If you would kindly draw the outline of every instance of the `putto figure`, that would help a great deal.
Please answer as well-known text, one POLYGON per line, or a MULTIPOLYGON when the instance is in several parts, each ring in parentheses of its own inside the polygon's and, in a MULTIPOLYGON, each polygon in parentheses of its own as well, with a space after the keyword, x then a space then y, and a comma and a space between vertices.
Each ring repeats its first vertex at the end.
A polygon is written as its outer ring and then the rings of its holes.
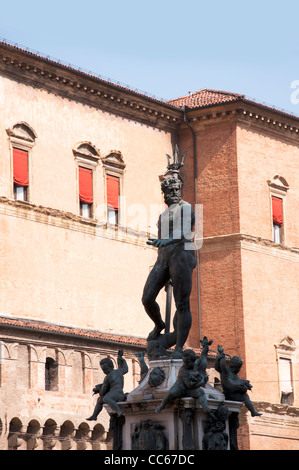
POLYGON ((195 222, 194 212, 192 206, 181 198, 182 181, 179 177, 179 168, 183 166, 184 153, 179 163, 178 158, 178 150, 176 146, 174 157, 174 163, 170 164, 170 159, 168 155, 168 173, 162 182, 161 187, 164 194, 164 200, 168 207, 159 217, 158 226, 158 239, 149 239, 147 243, 158 248, 158 255, 157 260, 147 279, 143 293, 142 302, 147 313, 155 325, 148 337, 148 342, 160 340, 161 333, 165 328, 165 323, 162 319, 159 304, 155 301, 162 288, 170 281, 172 285, 176 309, 173 321, 174 332, 165 334, 161 342, 167 348, 176 345, 172 357, 178 359, 182 357, 182 351, 191 327, 192 319, 189 302, 192 285, 192 272, 196 265, 195 253, 191 245, 192 232, 195 222))
POLYGON ((237 356, 232 357, 230 361, 230 366, 228 367, 226 363, 225 354, 223 348, 220 346, 218 346, 218 355, 216 359, 215 366, 215 370, 220 373, 221 379, 221 383, 226 400, 238 401, 243 402, 253 417, 262 415, 256 411, 247 393, 247 391, 252 389, 252 386, 248 380, 242 379, 237 375, 240 371, 243 364, 243 360, 237 356))
POLYGON ((144 352, 139 352, 134 354, 137 358, 139 362, 140 366, 140 379, 139 383, 141 383, 144 379, 146 376, 148 371, 148 367, 146 363, 145 362, 144 355, 145 357, 145 352, 143 351, 144 352))
POLYGON ((105 358, 100 361, 100 365, 103 371, 106 376, 102 384, 96 385, 93 390, 94 393, 100 393, 93 414, 86 420, 97 420, 97 416, 102 410, 104 404, 108 404, 112 410, 116 412, 118 416, 122 416, 122 411, 116 402, 124 401, 126 397, 123 391, 123 387, 124 381, 123 377, 128 371, 127 361, 123 357, 123 351, 119 349, 117 359, 118 367, 115 371, 113 361, 109 358, 105 358))
POLYGON ((204 411, 208 413, 210 412, 205 393, 203 389, 208 380, 208 377, 206 373, 207 361, 207 355, 211 342, 205 337, 201 342, 203 346, 200 358, 198 360, 194 351, 190 349, 184 350, 182 355, 183 365, 180 369, 178 375, 177 380, 171 388, 159 407, 157 407, 156 412, 159 413, 170 403, 174 400, 178 398, 190 397, 198 399, 204 411))

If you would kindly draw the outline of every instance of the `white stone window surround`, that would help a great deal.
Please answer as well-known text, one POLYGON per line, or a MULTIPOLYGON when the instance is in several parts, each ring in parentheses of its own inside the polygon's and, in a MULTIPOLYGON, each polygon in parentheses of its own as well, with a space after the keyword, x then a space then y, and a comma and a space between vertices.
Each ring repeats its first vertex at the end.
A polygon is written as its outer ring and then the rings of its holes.
POLYGON ((289 186, 285 178, 277 174, 272 179, 267 181, 269 187, 270 211, 271 215, 272 235, 272 240, 276 243, 282 243, 287 244, 287 234, 285 221, 287 217, 287 208, 286 197, 289 186), (282 199, 283 213, 283 222, 282 226, 277 225, 273 223, 272 202, 272 197, 274 197, 282 199))
POLYGON ((295 395, 294 369, 294 365, 296 354, 296 344, 294 340, 289 336, 285 336, 275 344, 277 365, 278 380, 279 392, 279 402, 282 402, 283 395, 290 395, 291 404, 293 404, 293 399, 295 395))
POLYGON ((33 128, 26 122, 20 121, 12 126, 12 127, 6 130, 9 137, 10 144, 11 166, 11 198, 21 201, 26 202, 30 202, 31 173, 31 154, 37 138, 37 135, 33 128), (13 182, 13 150, 14 148, 26 151, 28 154, 28 173, 29 183, 28 187, 16 186, 13 182))
POLYGON ((73 152, 75 160, 77 166, 76 170, 77 192, 77 198, 79 210, 80 215, 85 218, 93 218, 95 210, 93 209, 96 203, 94 200, 93 204, 81 203, 79 196, 79 167, 91 170, 92 174, 93 196, 95 195, 95 180, 94 176, 96 168, 98 164, 100 156, 99 150, 90 142, 85 141, 78 144, 73 148, 73 152))
POLYGON ((102 160, 104 172, 104 182, 106 213, 105 217, 108 223, 112 225, 123 225, 123 220, 122 216, 123 212, 122 207, 122 197, 124 194, 124 176, 126 167, 123 156, 121 152, 117 150, 111 150, 102 160), (108 175, 119 179, 119 194, 120 200, 119 209, 116 215, 114 211, 109 209, 107 202, 107 177, 108 175))

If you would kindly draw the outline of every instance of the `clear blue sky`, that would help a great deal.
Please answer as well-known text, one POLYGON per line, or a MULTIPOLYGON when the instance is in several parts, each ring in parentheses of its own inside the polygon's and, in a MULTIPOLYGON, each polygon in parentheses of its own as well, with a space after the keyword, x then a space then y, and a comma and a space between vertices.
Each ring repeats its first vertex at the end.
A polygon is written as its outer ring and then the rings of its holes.
POLYGON ((234 0, 213 0, 209 1, 193 0, 152 0, 147 2, 134 0, 84 0, 80 1, 56 0, 45 2, 38 0, 17 0, 13 2, 1 2, 0 15, 0 37, 101 75, 166 99, 178 97, 203 88, 209 88, 245 94, 249 97, 299 115, 299 0, 252 0, 248 1, 234 0), (291 101, 297 88, 297 103, 291 101))

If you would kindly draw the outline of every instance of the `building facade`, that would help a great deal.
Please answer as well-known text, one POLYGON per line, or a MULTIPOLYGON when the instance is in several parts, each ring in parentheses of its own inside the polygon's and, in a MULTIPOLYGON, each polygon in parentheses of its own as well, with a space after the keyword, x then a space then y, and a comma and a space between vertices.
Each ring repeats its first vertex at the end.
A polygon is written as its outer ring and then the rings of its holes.
MULTIPOLYGON (((244 360, 242 374, 254 385, 251 397, 262 416, 251 419, 245 409, 240 418, 239 440, 241 449, 276 448, 299 448, 298 381, 298 223, 297 218, 299 193, 296 184, 299 150, 299 119, 250 101, 241 95, 206 90, 165 103, 7 44, 0 43, 0 234, 1 238, 0 363, 0 448, 5 449, 105 449, 111 446, 108 414, 104 410, 96 422, 87 421, 94 407, 93 387, 103 379, 98 360, 109 355, 116 363, 117 351, 123 349, 130 371, 125 377, 125 391, 129 392, 138 384, 140 369, 135 353, 144 350, 151 323, 144 311, 141 301, 143 286, 156 257, 156 251, 145 243, 149 235, 155 234, 158 215, 164 207, 159 183, 166 167, 166 154, 172 154, 176 143, 181 150, 189 149, 182 172, 185 198, 203 213, 203 222, 198 224, 199 247, 191 300, 193 320, 187 346, 198 348, 200 338, 206 335, 232 355, 240 355, 244 360)), ((165 309, 165 294, 159 294, 159 304, 165 309)))
POLYGON ((263 415, 254 419, 247 413, 241 415, 242 426, 240 430, 243 448, 298 449, 298 329, 299 325, 297 308, 299 291, 298 254, 299 231, 298 220, 299 195, 297 186, 299 158, 298 137, 298 118, 286 115, 252 102, 239 95, 223 94, 204 90, 192 96, 175 100, 175 105, 188 106, 189 128, 180 132, 180 146, 187 148, 195 141, 196 157, 196 178, 190 159, 186 165, 186 188, 190 188, 186 198, 192 198, 192 181, 196 181, 196 201, 203 205, 203 244, 199 252, 199 291, 193 290, 193 314, 194 318, 200 303, 200 322, 194 321, 194 340, 204 334, 222 346, 228 354, 241 356, 244 360, 244 375, 254 384, 251 397, 263 415))

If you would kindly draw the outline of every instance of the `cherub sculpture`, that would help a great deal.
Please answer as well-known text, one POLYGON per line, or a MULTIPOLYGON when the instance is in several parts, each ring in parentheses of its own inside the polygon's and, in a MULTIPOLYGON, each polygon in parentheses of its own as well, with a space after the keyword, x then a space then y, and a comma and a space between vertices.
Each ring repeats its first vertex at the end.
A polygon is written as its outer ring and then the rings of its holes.
POLYGON ((212 410, 207 421, 204 428, 203 446, 203 450, 227 450, 228 442, 229 437, 226 431, 226 423, 229 417, 229 409, 223 403, 218 406, 217 410, 212 410))
POLYGON ((194 351, 190 349, 184 350, 182 354, 183 364, 179 371, 177 379, 173 386, 170 389, 166 397, 162 401, 161 405, 155 409, 158 414, 164 409, 166 405, 170 403, 177 398, 190 397, 198 399, 204 411, 208 413, 210 412, 205 393, 202 387, 207 383, 208 377, 206 373, 207 359, 207 355, 211 342, 205 337, 201 342, 203 346, 200 358, 198 360, 194 351))
POLYGON ((123 357, 123 351, 119 349, 117 359, 118 367, 115 371, 113 362, 109 357, 105 358, 100 361, 100 365, 103 371, 106 376, 102 384, 96 385, 93 390, 94 394, 99 393, 99 396, 93 414, 86 420, 97 420, 97 416, 102 410, 104 404, 108 404, 112 410, 116 412, 118 416, 122 416, 122 412, 117 402, 124 401, 126 397, 123 391, 123 387, 124 381, 123 377, 128 371, 128 367, 126 361, 123 357))
POLYGON ((244 402, 245 405, 250 412, 252 417, 262 415, 256 411, 247 393, 247 391, 252 389, 252 386, 248 380, 241 379, 238 375, 243 364, 243 360, 237 356, 232 357, 230 361, 230 366, 228 367, 226 363, 224 349, 220 346, 218 346, 218 355, 216 359, 215 366, 216 371, 220 373, 221 379, 221 383, 226 400, 237 401, 244 402))
POLYGON ((133 354, 137 357, 140 367, 140 379, 139 383, 141 383, 144 379, 146 376, 148 371, 148 367, 146 363, 144 358, 145 354, 145 351, 141 352, 140 352, 133 354))

